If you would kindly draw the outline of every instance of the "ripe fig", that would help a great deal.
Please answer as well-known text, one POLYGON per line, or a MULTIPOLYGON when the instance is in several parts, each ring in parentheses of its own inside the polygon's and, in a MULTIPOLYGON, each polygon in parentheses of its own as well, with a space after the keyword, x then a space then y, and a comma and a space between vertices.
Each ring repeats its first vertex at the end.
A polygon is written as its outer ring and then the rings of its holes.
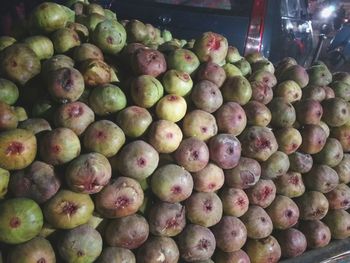
POLYGON ((220 192, 219 196, 222 202, 224 214, 227 215, 238 217, 240 217, 246 213, 248 209, 249 205, 249 201, 248 197, 245 192, 241 189, 231 188, 225 188, 220 192))
POLYGON ((276 186, 277 192, 277 194, 279 194, 292 198, 298 197, 304 194, 305 190, 305 187, 301 173, 289 171, 288 172, 277 178, 274 182, 276 186))
POLYGON ((198 172, 192 173, 192 177, 194 182, 194 189, 199 192, 214 192, 218 190, 223 186, 224 182, 225 179, 223 170, 220 167, 213 163, 208 163, 208 165, 198 172))
POLYGON ((245 250, 248 255, 250 259, 251 263, 277 263, 279 260, 281 256, 281 248, 277 240, 272 236, 268 236, 268 237, 261 239, 257 240, 253 239, 248 239, 248 240, 245 246, 245 250))
POLYGON ((319 220, 310 220, 306 221, 300 221, 299 226, 299 228, 304 235, 305 235, 307 242, 307 247, 312 249, 315 248, 320 248, 324 247, 328 245, 331 239, 331 233, 329 228, 326 224, 319 220))
POLYGON ((263 208, 267 207, 272 203, 276 196, 276 187, 273 181, 272 180, 260 179, 255 185, 250 188, 246 189, 246 193, 249 199, 249 203, 252 205, 257 205, 263 208))
POLYGON ((319 220, 323 218, 327 213, 329 208, 329 204, 327 198, 322 193, 315 191, 307 191, 301 196, 295 199, 295 201, 299 209, 300 213, 300 219, 305 220, 319 220))
POLYGON ((290 228, 285 230, 276 232, 275 236, 281 247, 282 257, 285 258, 291 258, 296 257, 304 253, 307 247, 307 241, 305 235, 300 231, 294 228, 290 228))
POLYGON ((226 103, 225 103, 216 111, 215 116, 218 127, 219 132, 233 134, 231 135, 237 136, 242 133, 242 132, 245 128, 247 124, 247 118, 245 110, 238 103, 234 102, 228 102, 226 103))
POLYGON ((247 229, 247 235, 249 238, 256 239, 260 239, 268 237, 272 232, 273 228, 273 224, 270 217, 269 216, 264 209, 260 207, 255 205, 251 205, 246 213, 240 218, 246 227, 247 229))

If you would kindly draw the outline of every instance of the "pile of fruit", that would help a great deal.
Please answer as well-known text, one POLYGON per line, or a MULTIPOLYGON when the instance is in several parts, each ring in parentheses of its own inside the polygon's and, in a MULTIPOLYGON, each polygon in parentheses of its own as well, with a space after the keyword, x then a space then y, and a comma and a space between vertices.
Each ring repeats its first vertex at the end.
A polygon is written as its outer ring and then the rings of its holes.
POLYGON ((342 239, 350 237, 350 179, 350 74, 342 72, 331 74, 326 65, 319 61, 306 70, 289 57, 274 65, 257 52, 241 57, 235 47, 229 46, 224 36, 211 32, 204 33, 195 40, 186 41, 173 38, 169 31, 161 30, 137 20, 118 21, 114 13, 97 5, 79 1, 70 1, 68 7, 48 2, 41 4, 32 12, 28 21, 14 32, 15 37, 0 36, 0 218, 0 262, 18 263, 27 262, 47 263, 56 262, 144 263, 209 262, 271 263, 300 255, 307 250, 327 246, 331 239, 342 239))

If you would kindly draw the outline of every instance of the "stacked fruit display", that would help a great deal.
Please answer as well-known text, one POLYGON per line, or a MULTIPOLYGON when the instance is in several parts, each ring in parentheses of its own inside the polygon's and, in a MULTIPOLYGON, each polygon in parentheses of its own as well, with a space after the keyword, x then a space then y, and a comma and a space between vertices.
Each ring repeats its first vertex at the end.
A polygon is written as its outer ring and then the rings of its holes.
POLYGON ((343 239, 350 236, 350 187, 350 75, 344 72, 332 74, 321 61, 306 70, 289 57, 274 65, 257 52, 243 57, 219 34, 208 32, 191 41, 173 39, 169 31, 162 31, 138 20, 118 21, 114 13, 98 5, 72 0, 67 7, 48 2, 40 5, 33 11, 28 22, 14 32, 16 37, 0 36, 0 229, 0 262, 104 262, 108 263, 201 262, 238 262, 269 263, 300 255, 308 249, 325 247, 332 239, 343 239))

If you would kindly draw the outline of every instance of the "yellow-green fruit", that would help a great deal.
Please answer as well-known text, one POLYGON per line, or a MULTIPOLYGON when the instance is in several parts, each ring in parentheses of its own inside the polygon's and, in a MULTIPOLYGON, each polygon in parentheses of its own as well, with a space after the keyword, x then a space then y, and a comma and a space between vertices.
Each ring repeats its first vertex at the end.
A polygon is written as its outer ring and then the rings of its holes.
POLYGON ((180 96, 172 94, 169 94, 160 99, 156 106, 156 113, 158 118, 174 122, 178 122, 179 121, 185 116, 187 109, 187 104, 184 98, 180 96))
POLYGON ((0 168, 0 199, 4 198, 5 194, 6 195, 8 187, 10 175, 9 171, 8 171, 4 169, 0 168))

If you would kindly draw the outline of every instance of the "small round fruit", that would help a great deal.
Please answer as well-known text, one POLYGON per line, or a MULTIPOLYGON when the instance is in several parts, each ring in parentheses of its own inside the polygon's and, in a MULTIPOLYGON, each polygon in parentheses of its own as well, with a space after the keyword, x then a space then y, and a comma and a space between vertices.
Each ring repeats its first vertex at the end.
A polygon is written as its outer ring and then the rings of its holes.
POLYGON ((170 121, 177 122, 181 120, 185 115, 187 110, 187 104, 184 98, 178 95, 172 94, 168 94, 159 100, 156 106, 156 113, 158 118, 170 121))
POLYGON ((126 136, 133 137, 131 138, 136 138, 142 136, 146 131, 151 124, 152 122, 152 117, 148 110, 144 108, 136 106, 130 106, 118 112, 117 119, 117 123, 121 129, 122 129, 126 136))
POLYGON ((173 69, 169 69, 164 75, 162 79, 162 81, 164 88, 167 93, 172 94, 179 96, 185 96, 190 93, 191 90, 193 86, 193 82, 189 73, 173 69))
POLYGON ((251 261, 251 263, 277 263, 279 260, 281 256, 281 248, 277 240, 272 236, 268 236, 268 237, 258 240, 250 239, 249 238, 245 246, 245 250, 247 253, 251 261))
POLYGON ((223 185, 225 179, 223 169, 220 168, 220 167, 213 163, 209 163, 206 167, 199 171, 191 174, 193 178, 194 184, 194 189, 199 192, 215 192, 220 189, 223 185))

